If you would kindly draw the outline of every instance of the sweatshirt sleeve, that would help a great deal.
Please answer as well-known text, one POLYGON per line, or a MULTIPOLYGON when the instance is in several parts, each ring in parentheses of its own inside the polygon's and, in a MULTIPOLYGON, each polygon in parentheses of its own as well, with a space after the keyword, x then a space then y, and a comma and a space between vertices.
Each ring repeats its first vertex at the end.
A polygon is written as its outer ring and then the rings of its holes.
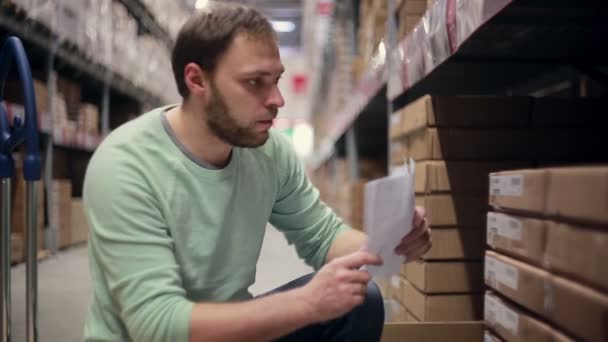
POLYGON ((326 256, 337 235, 343 230, 350 229, 343 222, 325 203, 320 200, 319 191, 312 185, 307 176, 301 162, 295 153, 290 142, 278 133, 274 133, 275 145, 275 157, 277 161, 279 189, 270 218, 270 223, 283 232, 289 243, 295 245, 298 255, 309 265, 318 270, 325 262, 326 256))
POLYGON ((93 281, 103 281, 109 290, 116 311, 133 341, 188 341, 190 316, 193 305, 186 297, 174 252, 174 244, 162 214, 158 197, 153 194, 152 187, 148 184, 143 170, 135 158, 120 157, 120 151, 115 150, 98 153, 91 161, 86 175, 83 193, 86 214, 90 229, 90 251, 92 267, 98 271, 99 278, 93 281))

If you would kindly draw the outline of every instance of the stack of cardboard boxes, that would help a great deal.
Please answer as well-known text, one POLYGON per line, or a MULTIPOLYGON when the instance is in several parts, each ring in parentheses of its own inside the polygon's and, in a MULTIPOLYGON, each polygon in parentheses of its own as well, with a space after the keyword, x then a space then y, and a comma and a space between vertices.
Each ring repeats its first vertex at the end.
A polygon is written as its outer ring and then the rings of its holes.
POLYGON ((61 249, 69 247, 87 241, 88 231, 81 198, 72 198, 72 184, 70 180, 64 179, 55 179, 52 184, 52 204, 50 217, 52 220, 51 225, 57 229, 58 234, 57 238, 58 246, 61 249))
POLYGON ((347 224, 356 229, 363 230, 363 219, 364 193, 365 183, 371 180, 382 177, 386 175, 386 161, 382 160, 373 160, 361 159, 358 163, 358 167, 359 179, 355 180, 350 178, 347 161, 343 159, 330 161, 321 167, 312 175, 311 180, 319 191, 321 199, 339 215, 347 224))
POLYGON ((415 182, 416 204, 426 208, 428 221, 433 230, 433 247, 420 261, 403 266, 400 276, 389 281, 387 292, 389 300, 393 300, 389 307, 398 309, 393 314, 393 321, 453 322, 460 321, 480 321, 483 315, 483 263, 485 214, 487 210, 487 183, 482 181, 491 172, 522 164, 516 160, 525 160, 527 145, 520 141, 513 141, 512 135, 520 134, 527 125, 531 102, 529 98, 469 97, 437 97, 425 96, 396 113, 391 122, 391 135, 393 148, 392 163, 398 165, 410 158, 416 160, 416 178, 415 182), (507 148, 491 148, 505 144, 507 148))
POLYGON ((608 275, 604 261, 608 259, 608 166, 591 166, 525 170, 494 173, 490 175, 490 203, 493 209, 487 216, 487 243, 491 249, 486 252, 485 282, 490 288, 485 297, 485 321, 492 331, 488 335, 495 334, 508 341, 608 341, 608 275))
POLYGON ((385 39, 387 24, 387 1, 366 0, 360 1, 359 16, 359 28, 357 33, 358 45, 358 55, 355 59, 354 64, 354 77, 357 81, 364 72, 369 69, 374 55, 377 55, 380 44, 385 39))

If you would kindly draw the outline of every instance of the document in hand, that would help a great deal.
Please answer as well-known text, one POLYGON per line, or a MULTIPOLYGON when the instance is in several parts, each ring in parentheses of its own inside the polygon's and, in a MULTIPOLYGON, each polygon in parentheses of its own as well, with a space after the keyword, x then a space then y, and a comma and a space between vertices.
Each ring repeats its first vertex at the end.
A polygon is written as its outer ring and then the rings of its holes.
POLYGON ((371 252, 378 254, 384 259, 384 264, 380 266, 370 266, 366 267, 372 276, 387 278, 400 272, 401 264, 405 261, 403 256, 396 255, 395 250, 404 236, 411 231, 415 206, 414 186, 415 168, 415 162, 410 159, 409 168, 407 164, 389 176, 368 182, 365 188, 364 224, 368 237, 367 249, 371 252))

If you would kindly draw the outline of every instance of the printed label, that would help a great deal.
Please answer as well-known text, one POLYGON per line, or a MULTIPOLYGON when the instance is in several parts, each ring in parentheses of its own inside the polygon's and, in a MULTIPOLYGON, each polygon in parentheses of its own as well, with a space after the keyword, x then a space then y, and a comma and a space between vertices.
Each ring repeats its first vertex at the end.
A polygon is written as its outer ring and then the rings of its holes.
POLYGON ((485 277, 491 285, 495 285, 496 283, 500 283, 513 289, 516 290, 518 289, 518 270, 514 267, 506 264, 500 261, 490 257, 485 257, 485 277))
POLYGON ((498 219, 497 214, 493 213, 488 213, 487 220, 487 244, 490 246, 494 246, 494 240, 496 235, 499 235, 500 231, 498 223, 498 219))
POLYGON ((522 222, 518 219, 511 217, 506 217, 505 215, 506 222, 505 222, 503 235, 513 240, 521 241, 522 239, 522 234, 523 226, 522 222))
POLYGON ((502 214, 494 213, 489 213, 487 221, 487 239, 489 245, 493 245, 495 236, 496 235, 502 236, 512 240, 521 241, 523 234, 523 223, 519 219, 502 214))
POLYGON ((484 318, 487 322, 494 324, 503 326, 504 328, 508 330, 515 335, 519 334, 518 333, 519 327, 519 317, 517 313, 516 313, 494 298, 490 296, 486 295, 485 299, 484 318))
POLYGON ((504 175, 500 176, 490 176, 490 195, 501 196, 522 196, 523 192, 523 175, 504 175))

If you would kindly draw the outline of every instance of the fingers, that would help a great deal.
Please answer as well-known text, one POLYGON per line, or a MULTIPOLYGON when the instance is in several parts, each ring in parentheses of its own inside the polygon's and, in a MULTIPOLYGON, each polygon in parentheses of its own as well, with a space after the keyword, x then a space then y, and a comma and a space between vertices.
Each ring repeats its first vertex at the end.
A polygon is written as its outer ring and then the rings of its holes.
POLYGON ((365 297, 367 290, 367 284, 356 283, 354 284, 349 284, 347 287, 347 292, 357 296, 361 296, 365 297))
POLYGON ((372 278, 368 271, 351 270, 341 269, 337 271, 337 276, 340 281, 358 283, 368 283, 372 278))
POLYGON ((418 227, 418 226, 422 225, 423 222, 426 216, 426 211, 424 207, 417 206, 415 209, 414 213, 414 217, 413 221, 414 227, 418 227))
POLYGON ((407 253, 405 254, 407 262, 418 260, 430 250, 432 246, 432 244, 430 241, 426 241, 425 243, 412 249, 407 253))
POLYGON ((334 263, 335 265, 349 269, 358 269, 364 265, 382 265, 383 261, 379 255, 373 254, 366 251, 360 251, 335 259, 334 263))
POLYGON ((405 255, 409 253, 413 250, 422 246, 431 241, 431 229, 427 227, 421 234, 414 239, 407 241, 402 241, 399 246, 395 247, 395 253, 399 255, 405 255))

